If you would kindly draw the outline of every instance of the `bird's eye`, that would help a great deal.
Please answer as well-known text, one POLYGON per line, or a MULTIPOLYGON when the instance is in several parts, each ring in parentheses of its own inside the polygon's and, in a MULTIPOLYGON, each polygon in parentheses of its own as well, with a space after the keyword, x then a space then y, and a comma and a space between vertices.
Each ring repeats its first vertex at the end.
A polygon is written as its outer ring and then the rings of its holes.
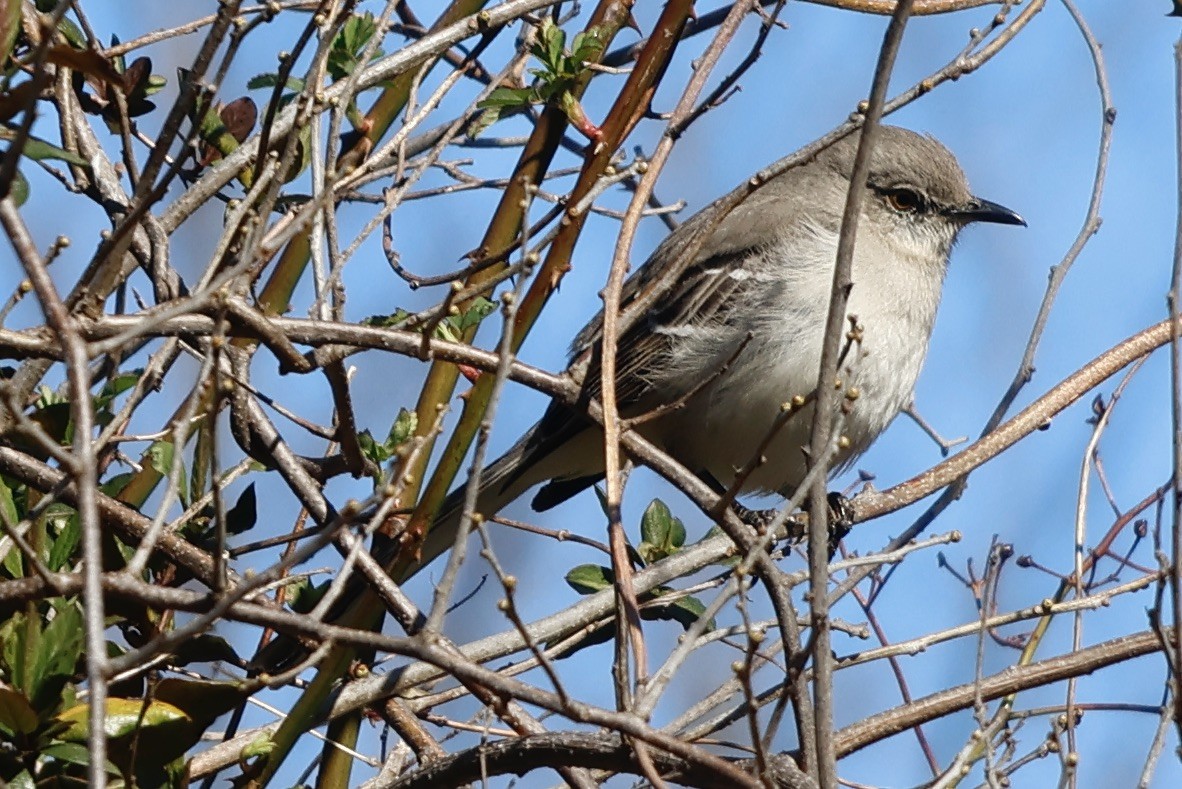
POLYGON ((892 209, 901 213, 914 213, 918 211, 922 208, 924 202, 922 196, 917 192, 911 189, 905 188, 897 188, 885 192, 885 198, 892 209))

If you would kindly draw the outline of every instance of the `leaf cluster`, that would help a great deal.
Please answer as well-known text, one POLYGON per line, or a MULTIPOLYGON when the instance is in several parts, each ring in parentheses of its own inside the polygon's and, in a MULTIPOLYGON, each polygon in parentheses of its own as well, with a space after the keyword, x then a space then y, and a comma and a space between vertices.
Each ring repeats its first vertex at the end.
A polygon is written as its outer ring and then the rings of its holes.
MULTIPOLYGON (((629 546, 629 553, 638 564, 646 566, 683 551, 686 537, 685 526, 660 499, 654 499, 643 513, 641 521, 641 543, 635 547, 629 546)), ((641 618, 650 621, 676 621, 686 630, 705 614, 706 607, 699 599, 668 586, 658 586, 641 597, 641 618)), ((585 563, 570 570, 565 577, 566 582, 579 594, 590 595, 612 587, 616 577, 610 567, 585 563)), ((615 635, 615 625, 611 624, 599 628, 562 656, 566 657, 585 647, 611 640, 615 635)), ((716 630, 716 622, 712 618, 706 623, 707 630, 716 630)))
POLYGON ((576 97, 576 89, 588 70, 586 63, 596 61, 603 52, 604 44, 600 29, 592 27, 575 35, 572 40, 570 50, 566 50, 566 32, 547 17, 538 26, 535 42, 530 50, 541 66, 528 70, 537 80, 529 87, 497 87, 477 106, 484 111, 472 132, 473 136, 494 123, 508 110, 521 110, 530 105, 552 103, 563 109, 577 126, 583 128, 585 116, 576 97))

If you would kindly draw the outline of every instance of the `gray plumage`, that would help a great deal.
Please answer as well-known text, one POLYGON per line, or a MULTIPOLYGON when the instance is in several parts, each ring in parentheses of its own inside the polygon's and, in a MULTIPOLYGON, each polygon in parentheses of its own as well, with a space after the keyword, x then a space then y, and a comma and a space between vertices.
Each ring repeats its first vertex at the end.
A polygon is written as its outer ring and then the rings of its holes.
MULTIPOLYGON (((681 278, 669 284, 655 308, 621 337, 617 352, 617 398, 624 416, 641 413, 694 392, 683 406, 639 427, 640 432, 691 470, 708 474, 725 487, 751 459, 786 401, 815 389, 840 224, 857 146, 857 135, 851 135, 818 154, 813 160, 779 175, 729 213, 705 240, 681 278), (729 370, 701 387, 729 359, 729 370)), ((861 392, 843 426, 850 445, 837 457, 837 466, 849 464, 864 451, 910 401, 926 353, 951 249, 960 230, 973 221, 1025 224, 1013 211, 974 197, 954 156, 936 139, 896 127, 883 127, 873 157, 854 256, 848 312, 865 328, 860 350, 848 357, 841 375, 861 392)), ((603 478, 602 432, 584 416, 554 403, 535 426, 482 473, 476 511, 490 516, 540 482, 547 482, 533 501, 536 509, 548 509, 603 478)), ((812 408, 803 409, 780 431, 742 487, 742 492, 790 496, 805 474, 812 408)), ((622 307, 667 270, 707 212, 701 212, 672 233, 625 285, 622 307)), ((454 544, 463 498, 463 487, 449 497, 422 547, 421 562, 396 580, 405 580, 454 544)), ((571 349, 574 358, 600 342, 602 314, 581 330, 571 349)), ((599 366, 593 358, 582 370, 573 370, 588 397, 599 396, 599 366)))

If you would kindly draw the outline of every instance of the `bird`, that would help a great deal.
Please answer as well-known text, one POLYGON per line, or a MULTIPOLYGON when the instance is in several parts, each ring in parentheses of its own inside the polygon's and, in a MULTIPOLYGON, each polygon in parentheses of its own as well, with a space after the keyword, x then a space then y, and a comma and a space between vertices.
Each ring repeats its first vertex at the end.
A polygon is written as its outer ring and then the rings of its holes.
MULTIPOLYGON (((850 134, 796 168, 788 169, 751 194, 710 231, 691 262, 650 311, 623 334, 617 348, 617 402, 624 417, 646 413, 672 402, 680 406, 638 426, 638 431, 685 466, 725 490, 751 462, 787 402, 816 388, 842 216, 859 138, 850 134)), ((843 423, 844 441, 833 462, 834 469, 846 468, 861 455, 911 401, 932 333, 951 251, 961 230, 974 222, 1026 225, 1019 213, 973 194, 957 158, 937 139, 900 127, 882 126, 872 157, 853 258, 847 314, 856 318, 861 351, 846 356, 843 382, 859 394, 843 423)), ((585 415, 555 401, 520 439, 481 473, 475 510, 488 518, 538 484, 543 484, 531 502, 536 511, 547 510, 604 479, 603 431, 585 415)), ((739 485, 739 493, 791 496, 805 475, 812 422, 810 404, 781 428, 739 485)), ((671 268, 685 241, 712 217, 705 209, 674 230, 623 287, 622 309, 671 268)), ((402 582, 452 546, 457 532, 464 491, 462 486, 448 497, 420 549, 419 559, 396 578, 402 582)), ((581 330, 570 347, 573 361, 602 342, 602 312, 581 330)), ((599 396, 599 363, 594 356, 572 375, 581 382, 584 399, 599 396)))
MULTIPOLYGON (((859 139, 849 134, 800 164, 775 176, 717 222, 709 207, 676 228, 624 284, 621 309, 655 286, 661 291, 646 314, 625 329, 617 345, 616 396, 622 417, 657 412, 635 428, 647 439, 722 491, 737 481, 739 494, 792 496, 807 472, 813 406, 806 399, 817 385, 839 235, 859 139), (807 403, 761 448, 784 404, 801 397, 807 403), (689 262, 675 267, 690 237, 705 236, 689 262)), ((844 355, 840 375, 847 390, 857 389, 841 427, 844 439, 831 466, 848 468, 911 402, 931 336, 952 249, 962 229, 973 223, 1026 225, 1019 213, 973 194, 957 158, 936 138, 899 127, 882 126, 872 153, 854 251, 847 313, 857 325, 857 349, 844 355)), ((533 509, 545 511, 604 479, 603 430, 580 410, 554 400, 537 423, 480 474, 475 511, 488 518, 539 484, 533 509)), ((411 561, 395 539, 374 553, 402 583, 453 546, 460 527, 464 490, 462 485, 447 498, 411 561)), ((601 311, 573 339, 569 374, 581 385, 583 402, 600 395, 601 311)))

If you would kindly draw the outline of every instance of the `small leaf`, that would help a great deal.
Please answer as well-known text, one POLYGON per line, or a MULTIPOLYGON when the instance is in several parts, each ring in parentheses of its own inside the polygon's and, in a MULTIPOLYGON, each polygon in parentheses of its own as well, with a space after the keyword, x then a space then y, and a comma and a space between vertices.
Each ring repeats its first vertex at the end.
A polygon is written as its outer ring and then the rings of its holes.
POLYGON ((526 88, 518 88, 498 87, 489 93, 487 97, 478 103, 477 107, 481 109, 511 107, 526 107, 536 98, 533 90, 526 88))
POLYGON ((241 703, 244 695, 242 687, 239 683, 166 678, 157 683, 154 696, 156 700, 167 703, 182 711, 193 720, 204 726, 211 724, 221 715, 231 711, 241 703))
POLYGON ((6 62, 12 52, 14 44, 20 31, 21 9, 22 3, 15 0, 5 0, 0 10, 0 63, 6 62))
POLYGON ((125 472, 112 477, 100 485, 100 491, 106 495, 112 497, 118 497, 128 485, 135 477, 134 472, 125 472))
POLYGON ((483 110, 478 118, 469 125, 467 133, 469 138, 474 140, 481 134, 499 120, 501 114, 499 109, 490 107, 483 110))
POLYGON ((361 453, 376 464, 381 465, 390 457, 385 445, 376 442, 369 430, 363 430, 358 435, 358 442, 361 453))
POLYGON ((589 564, 585 564, 576 567, 569 571, 565 577, 566 582, 577 592, 584 595, 591 594, 611 587, 614 582, 614 575, 610 568, 589 564))
POLYGON ((12 544, 8 553, 4 555, 2 562, 0 564, 9 578, 16 579, 25 577, 24 564, 24 557, 19 547, 14 544, 12 544))
MULTIPOLYGON (((224 661, 236 664, 241 663, 241 658, 225 639, 211 634, 203 634, 194 638, 188 639, 174 651, 176 665, 187 665, 191 663, 198 663, 224 661)), ((164 699, 176 703, 180 704, 172 699, 164 699)))
MULTIPOLYGON (((67 17, 63 16, 58 22, 57 29, 70 44, 76 48, 83 49, 87 46, 87 39, 80 27, 67 17)), ((47 8, 38 8, 45 13, 51 13, 57 4, 49 1, 47 8)))
MULTIPOLYGON (((247 83, 247 89, 254 90, 264 88, 274 88, 279 82, 279 75, 276 73, 264 73, 251 78, 247 83)), ((296 92, 300 92, 304 90, 305 84, 304 80, 297 77, 289 76, 284 83, 284 87, 289 90, 296 92)))
POLYGON ((89 749, 84 745, 77 743, 58 742, 47 746, 41 750, 41 755, 52 758, 58 761, 79 766, 86 766, 90 764, 89 749))
MULTIPOLYGON (((360 55, 370 40, 377 32, 377 26, 373 13, 367 12, 349 18, 332 42, 326 65, 327 70, 334 80, 341 80, 350 75, 357 67, 360 55)), ((380 51, 374 51, 374 57, 380 56, 380 51)))
POLYGON ((319 602, 327 592, 330 582, 317 585, 312 584, 307 578, 302 578, 286 586, 288 591, 287 598, 289 607, 297 613, 305 614, 311 611, 319 602))
POLYGON ((547 17, 543 19, 542 25, 539 31, 539 40, 541 54, 538 58, 553 71, 558 71, 561 67, 565 42, 565 32, 547 17))
POLYGON ((37 785, 28 770, 21 770, 18 774, 8 781, 7 786, 8 789, 37 789, 37 785))
POLYGON ((15 526, 21 519, 16 506, 14 494, 7 481, 4 477, 0 477, 0 514, 9 525, 15 526))
POLYGON ((148 78, 144 87, 144 95, 149 96, 159 92, 165 88, 168 83, 167 78, 162 75, 152 74, 148 78))
POLYGON ((141 368, 123 372, 109 379, 103 387, 100 393, 95 399, 95 407, 99 408, 107 406, 120 394, 134 387, 145 371, 141 368))
POLYGON ((257 505, 255 483, 251 482, 244 490, 233 507, 226 513, 226 530, 231 534, 238 535, 254 527, 257 520, 257 505))
POLYGON ((479 324, 483 319, 496 310, 496 303, 484 297, 479 297, 474 302, 472 306, 461 315, 456 323, 456 328, 461 331, 464 331, 479 324))
POLYGON ((199 125, 199 134, 204 142, 200 162, 202 166, 207 166, 222 157, 232 154, 246 138, 257 120, 257 107, 253 100, 245 96, 234 100, 223 106, 216 106, 205 113, 199 125))
POLYGON ((58 400, 53 402, 38 403, 35 411, 29 415, 30 419, 40 425, 52 438, 60 443, 65 444, 70 440, 72 431, 71 427, 70 404, 65 401, 58 400))
POLYGON ((244 761, 259 756, 266 756, 275 750, 276 745, 272 739, 266 734, 262 734, 243 748, 239 758, 244 761))
POLYGON ((166 477, 171 473, 174 454, 174 446, 171 442, 157 441, 150 445, 145 454, 145 458, 153 469, 159 474, 166 477))
POLYGON ((659 499, 654 499, 648 507, 642 517, 641 528, 642 542, 639 550, 647 562, 652 562, 673 554, 684 544, 686 535, 684 524, 679 519, 674 517, 668 507, 659 499))
MULTIPOLYGON (((109 698, 106 703, 103 729, 108 737, 114 739, 129 736, 143 729, 173 727, 179 724, 191 724, 191 718, 174 705, 159 701, 146 701, 139 699, 109 698)), ((79 704, 58 715, 58 721, 67 724, 67 728, 60 737, 67 742, 86 742, 89 730, 89 704, 79 704)))
POLYGON ((62 525, 58 534, 51 547, 47 561, 47 565, 50 571, 57 572, 69 568, 76 551, 80 542, 81 532, 80 522, 76 511, 69 510, 69 515, 61 520, 62 525))
MULTIPOLYGON (((123 72, 122 87, 126 100, 128 115, 133 118, 144 115, 155 109, 155 104, 146 99, 153 75, 151 74, 152 62, 148 57, 139 57, 123 72)), ((118 120, 115 114, 115 106, 111 106, 110 119, 105 112, 103 117, 114 122, 118 120)))
POLYGON ((361 321, 361 325, 382 328, 391 327, 395 327, 403 323, 412 314, 403 309, 398 309, 390 315, 376 315, 365 318, 361 321))
MULTIPOLYGON (((685 596, 669 604, 642 608, 641 614, 642 618, 650 621, 657 620, 670 620, 677 621, 686 629, 693 625, 705 612, 705 605, 695 597, 685 596)), ((716 623, 714 619, 710 619, 707 623, 707 630, 716 630, 716 623)), ((656 589, 657 595, 672 592, 668 587, 656 589)))
POLYGON ((34 661, 30 677, 32 688, 26 688, 35 707, 40 710, 54 710, 60 705, 62 689, 72 676, 84 646, 82 615, 77 605, 67 601, 56 607, 53 619, 46 625, 36 646, 34 661))
POLYGON ((413 436, 418 424, 417 412, 401 408, 398 415, 391 428, 386 441, 385 448, 391 453, 413 436))
MULTIPOLYGON (((174 456, 174 445, 167 441, 158 441, 153 443, 145 453, 146 459, 152 469, 158 473, 161 477, 166 479, 170 478, 173 470, 174 456)), ((187 488, 187 476, 184 470, 184 464, 181 462, 177 482, 178 494, 182 502, 188 501, 187 488)))
POLYGON ((604 49, 603 30, 598 26, 594 26, 576 35, 572 41, 572 52, 571 59, 581 66, 588 61, 596 61, 604 49))
POLYGON ((9 193, 16 207, 20 207, 26 203, 30 194, 30 188, 27 180, 19 170, 13 172, 13 178, 9 189, 9 193))
POLYGON ((219 114, 228 131, 238 143, 243 142, 249 135, 257 119, 258 112, 255 102, 248 97, 243 96, 228 103, 221 110, 219 114))
POLYGON ((56 65, 63 66, 85 75, 94 85, 123 84, 123 76, 114 66, 111 61, 96 50, 65 45, 49 46, 46 52, 46 59, 56 65))
POLYGON ((0 729, 10 736, 25 735, 33 733, 39 726, 39 717, 26 696, 17 690, 0 685, 0 729))

